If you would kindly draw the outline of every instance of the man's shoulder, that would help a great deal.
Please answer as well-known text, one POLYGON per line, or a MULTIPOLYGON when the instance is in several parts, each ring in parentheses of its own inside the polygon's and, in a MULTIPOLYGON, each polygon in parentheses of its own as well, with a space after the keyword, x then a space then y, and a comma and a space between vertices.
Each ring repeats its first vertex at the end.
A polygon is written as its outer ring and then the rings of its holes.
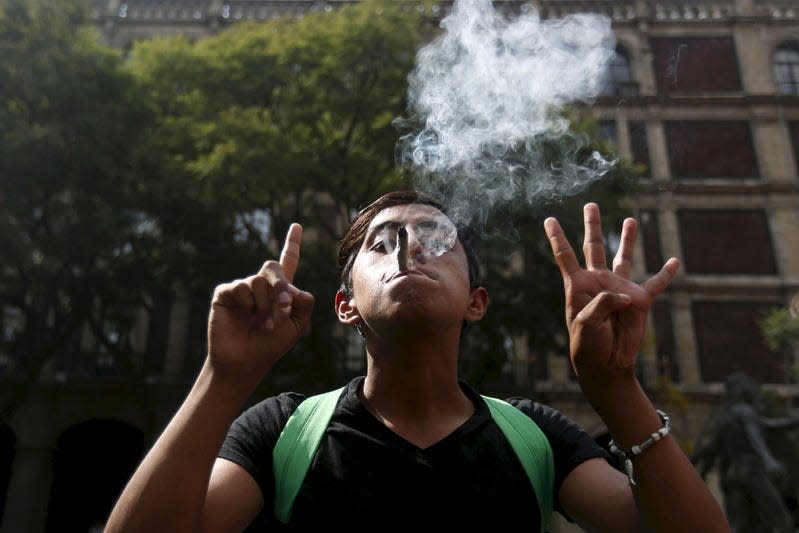
POLYGON ((506 401, 517 408, 533 420, 547 436, 553 446, 564 446, 568 448, 588 446, 593 446, 595 442, 578 423, 562 412, 548 405, 527 398, 517 397, 506 398, 506 401))

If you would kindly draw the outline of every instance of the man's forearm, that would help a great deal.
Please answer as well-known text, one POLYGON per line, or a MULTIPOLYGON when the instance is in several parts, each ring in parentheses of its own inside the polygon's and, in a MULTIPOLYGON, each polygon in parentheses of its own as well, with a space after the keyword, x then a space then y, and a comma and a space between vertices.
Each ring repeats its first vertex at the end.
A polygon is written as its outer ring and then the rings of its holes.
MULTIPOLYGON (((706 532, 729 531, 729 526, 721 508, 695 468, 671 434, 651 446, 632 460, 634 478, 636 485, 633 490, 638 510, 649 530, 667 532, 706 532)), ((615 379, 611 382, 580 378, 587 397, 603 420, 617 445, 624 450, 629 450, 634 445, 640 444, 661 427, 662 423, 653 405, 631 371, 624 379, 615 379)))
POLYGON ((131 478, 110 515, 105 532, 197 531, 212 466, 228 430, 247 398, 247 389, 217 383, 207 360, 187 398, 131 478))

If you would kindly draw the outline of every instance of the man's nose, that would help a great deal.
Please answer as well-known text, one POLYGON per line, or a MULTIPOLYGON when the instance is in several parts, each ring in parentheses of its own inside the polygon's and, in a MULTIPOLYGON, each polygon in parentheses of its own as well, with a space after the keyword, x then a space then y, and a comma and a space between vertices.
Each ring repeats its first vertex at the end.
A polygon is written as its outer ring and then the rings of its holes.
POLYGON ((409 259, 412 259, 417 262, 424 263, 427 259, 427 251, 421 240, 419 239, 415 229, 410 226, 406 226, 408 233, 408 255, 409 259))

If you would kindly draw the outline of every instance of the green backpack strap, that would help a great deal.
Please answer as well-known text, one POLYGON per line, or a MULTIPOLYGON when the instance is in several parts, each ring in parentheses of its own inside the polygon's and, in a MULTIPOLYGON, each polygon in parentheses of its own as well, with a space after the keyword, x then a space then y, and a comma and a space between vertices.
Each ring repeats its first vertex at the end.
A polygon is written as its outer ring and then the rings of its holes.
MULTIPOLYGON (((275 480, 275 493, 274 512, 277 519, 284 523, 289 521, 295 497, 298 493, 323 436, 343 388, 310 397, 301 402, 284 427, 273 450, 273 469, 275 480)), ((539 505, 541 517, 541 532, 547 531, 550 526, 553 506, 554 462, 551 448, 546 437, 534 421, 512 405, 499 399, 483 396, 487 404, 492 417, 507 438, 523 466, 533 486, 539 505)))
POLYGON ((554 485, 554 461, 552 449, 545 435, 535 422, 511 404, 496 398, 482 396, 486 402, 492 417, 503 432, 517 455, 531 482, 539 504, 541 519, 541 532, 549 531, 553 507, 554 485))
POLYGON ((344 387, 336 390, 309 397, 302 401, 289 419, 276 442, 273 452, 273 471, 275 479, 275 494, 274 511, 276 518, 286 524, 290 518, 294 501, 321 441, 344 387))

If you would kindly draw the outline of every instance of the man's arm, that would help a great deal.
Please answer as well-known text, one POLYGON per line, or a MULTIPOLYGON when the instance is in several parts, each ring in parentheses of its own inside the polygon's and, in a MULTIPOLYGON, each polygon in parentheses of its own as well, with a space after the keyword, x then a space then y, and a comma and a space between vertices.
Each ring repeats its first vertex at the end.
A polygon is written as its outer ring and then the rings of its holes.
MULTIPOLYGON (((630 531, 697 532, 729 531, 729 527, 720 507, 697 471, 670 434, 633 459, 633 471, 636 487, 631 487, 626 476, 614 469, 603 460, 595 460, 595 465, 587 466, 591 461, 577 467, 564 481, 560 492, 561 502, 567 512, 587 531, 624 532, 630 531)), ((617 443, 624 449, 640 443, 662 425, 652 405, 633 375, 626 385, 617 382, 612 385, 613 391, 605 402, 600 404, 593 395, 592 403, 600 414, 617 443)))
POLYGON ((602 458, 594 458, 582 463, 572 470, 562 483, 559 493, 559 499, 564 509, 575 522, 586 531, 626 532, 639 531, 643 529, 626 476, 611 466, 602 458))
POLYGON ((298 263, 302 228, 295 224, 289 231, 280 261, 267 261, 257 275, 216 287, 212 301, 208 330, 208 356, 188 396, 128 483, 113 510, 106 526, 106 532, 198 531, 203 529, 203 521, 217 530, 230 530, 232 525, 246 524, 262 506, 260 490, 250 476, 239 467, 232 468, 226 461, 216 461, 216 456, 231 424, 255 388, 276 361, 286 353, 307 330, 313 305, 313 297, 291 285, 298 263), (242 499, 231 500, 234 495, 242 499))
MULTIPOLYGON (((616 444, 625 450, 642 443, 663 425, 656 410, 638 382, 635 373, 636 357, 644 337, 648 313, 655 298, 665 290, 679 267, 677 259, 670 259, 659 273, 640 285, 629 279, 637 225, 635 219, 626 219, 623 224, 620 245, 611 270, 607 267, 598 205, 590 203, 584 208, 585 238, 583 249, 586 267, 581 267, 557 220, 550 218, 544 222, 555 259, 563 276, 566 300, 566 319, 570 340, 570 358, 585 396, 605 423, 616 444)), ((593 463, 580 466, 567 477, 561 489, 562 506, 590 531, 633 531, 643 529, 667 532, 710 532, 730 530, 720 506, 673 437, 668 434, 633 459, 635 487, 622 488, 617 474, 604 481, 608 469, 593 463)))
MULTIPOLYGON (((178 411, 129 481, 109 518, 105 531, 109 533, 120 531, 196 531, 200 529, 201 514, 206 498, 212 466, 230 425, 237 415, 246 398, 231 397, 229 388, 215 382, 210 365, 207 360, 191 391, 178 411)), ((207 517, 218 521, 222 517, 207 517)))
POLYGON ((240 465, 222 458, 217 458, 213 468, 202 514, 202 532, 212 533, 223 532, 243 531, 262 509, 264 501, 262 492, 254 478, 240 465))

